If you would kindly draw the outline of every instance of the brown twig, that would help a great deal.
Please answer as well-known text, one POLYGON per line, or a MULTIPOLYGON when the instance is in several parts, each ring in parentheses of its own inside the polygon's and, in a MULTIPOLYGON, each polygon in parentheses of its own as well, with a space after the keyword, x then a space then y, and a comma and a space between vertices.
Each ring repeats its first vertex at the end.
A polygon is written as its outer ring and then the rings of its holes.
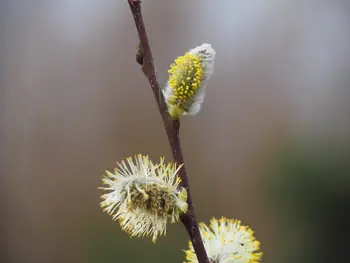
MULTIPOLYGON (((157 80, 153 58, 141 12, 141 0, 128 0, 131 11, 134 18, 140 41, 137 52, 137 62, 142 65, 142 70, 150 84, 158 106, 164 125, 171 148, 173 157, 176 163, 180 164, 184 164, 184 160, 181 148, 179 134, 180 123, 179 120, 172 120, 167 113, 167 108, 157 80)), ((197 258, 200 263, 209 263, 209 261, 205 250, 196 219, 193 205, 185 165, 183 165, 179 172, 179 175, 182 180, 181 184, 188 192, 188 212, 182 216, 181 220, 187 230, 193 245, 197 258)))

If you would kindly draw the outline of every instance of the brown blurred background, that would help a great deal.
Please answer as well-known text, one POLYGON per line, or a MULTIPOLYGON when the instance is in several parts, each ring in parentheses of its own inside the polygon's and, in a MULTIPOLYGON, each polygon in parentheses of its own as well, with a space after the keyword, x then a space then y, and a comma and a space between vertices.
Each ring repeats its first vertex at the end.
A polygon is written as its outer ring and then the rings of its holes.
MULTIPOLYGON (((209 86, 205 103, 199 116, 182 118, 181 137, 198 219, 207 223, 212 216, 237 217, 254 229, 264 252, 263 262, 350 262, 348 250, 350 230, 349 150, 350 134, 350 3, 345 0, 294 1, 280 0, 172 1, 144 0, 143 11, 155 59, 159 81, 165 84, 169 63, 187 50, 205 42, 211 43, 217 52, 215 72, 209 86)), ((164 130, 149 86, 134 58, 137 41, 136 30, 126 0, 79 0, 43 1, 0 0, 1 57, 0 126, 0 169, 1 175, 0 262, 100 262, 183 262, 188 238, 181 224, 169 225, 167 237, 161 237, 154 246, 149 239, 129 238, 99 207, 100 193, 97 189, 103 170, 113 168, 115 162, 137 153, 148 153, 155 161, 161 156, 171 157, 164 130)))

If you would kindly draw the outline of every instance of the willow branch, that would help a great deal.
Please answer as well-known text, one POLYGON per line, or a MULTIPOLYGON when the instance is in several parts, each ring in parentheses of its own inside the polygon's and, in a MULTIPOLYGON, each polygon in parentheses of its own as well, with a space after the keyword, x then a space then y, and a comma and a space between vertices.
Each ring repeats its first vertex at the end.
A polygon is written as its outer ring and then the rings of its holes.
POLYGON ((128 0, 128 1, 135 23, 137 29, 140 42, 136 57, 137 62, 141 65, 143 73, 147 78, 151 87, 159 109, 164 125, 171 149, 173 158, 177 164, 184 164, 179 172, 179 176, 181 179, 181 186, 185 188, 188 193, 188 197, 187 201, 188 205, 188 212, 182 216, 181 220, 185 227, 191 239, 197 258, 200 263, 209 263, 209 261, 204 246, 196 219, 187 174, 181 147, 179 135, 180 124, 179 120, 173 120, 169 117, 162 93, 160 91, 160 87, 157 80, 153 58, 141 12, 141 0, 128 0))

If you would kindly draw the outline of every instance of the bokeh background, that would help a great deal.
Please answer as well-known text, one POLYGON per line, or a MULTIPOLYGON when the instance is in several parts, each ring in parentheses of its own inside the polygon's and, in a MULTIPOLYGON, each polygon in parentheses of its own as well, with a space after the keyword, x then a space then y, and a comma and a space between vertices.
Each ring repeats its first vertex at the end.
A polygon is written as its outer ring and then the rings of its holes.
MULTIPOLYGON (((212 216, 236 217, 253 228, 264 252, 263 262, 283 263, 296 262, 349 262, 350 202, 350 3, 345 0, 277 0, 171 1, 153 0, 144 2, 143 11, 155 59, 159 81, 165 84, 169 63, 187 50, 205 42, 211 43, 217 52, 215 72, 210 82, 204 107, 198 116, 182 118, 181 137, 198 219, 207 223, 212 216)), ((115 162, 139 152, 149 154, 155 161, 161 156, 171 157, 164 130, 148 83, 135 60, 136 30, 126 1, 118 0, 45 0, 2 0, 0 4, 1 54, 0 125, 0 192, 0 262, 58 262, 183 262, 184 254, 181 250, 187 247, 187 235, 181 224, 169 225, 167 237, 161 237, 154 246, 150 239, 129 238, 99 207, 100 193, 97 189, 103 170, 114 168, 115 162)))

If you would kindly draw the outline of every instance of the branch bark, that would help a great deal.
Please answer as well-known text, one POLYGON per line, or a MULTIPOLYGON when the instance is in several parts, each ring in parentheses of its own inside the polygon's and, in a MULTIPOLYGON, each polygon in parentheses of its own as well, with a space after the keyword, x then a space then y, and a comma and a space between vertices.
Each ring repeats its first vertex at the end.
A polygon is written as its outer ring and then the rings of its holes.
POLYGON ((188 212, 182 216, 181 220, 185 227, 191 239, 197 258, 200 263, 209 263, 209 262, 199 230, 192 201, 188 179, 180 142, 179 134, 180 124, 180 120, 172 120, 168 114, 166 105, 157 80, 153 58, 146 30, 141 11, 141 0, 128 0, 129 6, 135 22, 140 42, 138 48, 136 60, 141 65, 143 73, 147 78, 151 87, 158 106, 159 111, 161 115, 171 149, 174 161, 179 164, 184 164, 180 170, 179 175, 181 179, 181 186, 187 190, 188 194, 188 212))

